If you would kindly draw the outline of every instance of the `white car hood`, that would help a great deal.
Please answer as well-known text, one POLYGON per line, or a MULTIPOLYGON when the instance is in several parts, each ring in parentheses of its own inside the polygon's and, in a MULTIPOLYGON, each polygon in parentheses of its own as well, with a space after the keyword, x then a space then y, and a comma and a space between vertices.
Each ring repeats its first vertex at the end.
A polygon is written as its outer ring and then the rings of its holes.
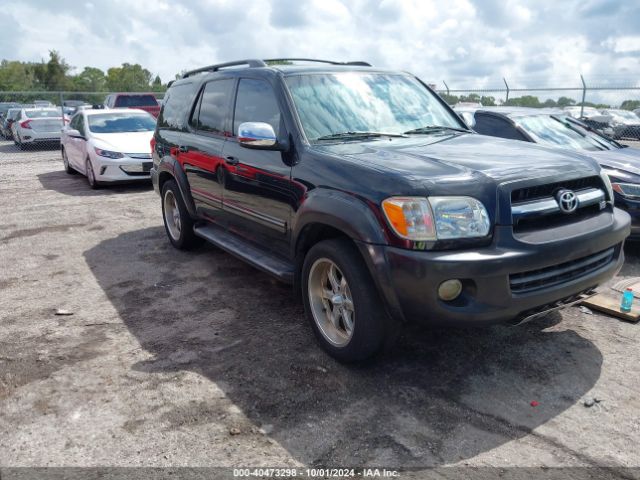
POLYGON ((132 132, 120 133, 98 134, 91 134, 91 140, 96 147, 108 150, 125 153, 151 153, 150 141, 153 136, 154 131, 146 132, 132 132))

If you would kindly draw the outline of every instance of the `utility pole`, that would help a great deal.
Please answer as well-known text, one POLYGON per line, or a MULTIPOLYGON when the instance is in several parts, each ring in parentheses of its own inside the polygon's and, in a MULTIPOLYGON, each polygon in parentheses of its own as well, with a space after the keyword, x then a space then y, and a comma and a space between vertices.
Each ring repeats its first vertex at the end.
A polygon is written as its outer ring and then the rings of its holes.
POLYGON ((508 84, 505 78, 503 76, 503 81, 506 87, 506 95, 505 104, 509 99, 509 95, 510 89, 508 84))
POLYGON ((582 99, 581 105, 580 118, 584 117, 583 116, 585 99, 586 97, 586 84, 585 82, 582 74, 580 74, 580 78, 583 86, 582 99))

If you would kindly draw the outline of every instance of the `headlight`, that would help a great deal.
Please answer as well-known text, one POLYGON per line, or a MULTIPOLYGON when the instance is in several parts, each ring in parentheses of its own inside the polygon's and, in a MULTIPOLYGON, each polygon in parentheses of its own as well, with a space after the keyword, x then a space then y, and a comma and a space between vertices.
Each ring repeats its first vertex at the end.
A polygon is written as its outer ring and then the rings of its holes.
POLYGON ((471 197, 453 196, 423 198, 419 197, 392 197, 383 201, 382 205, 386 218, 396 234, 402 238, 415 241, 484 237, 489 233, 490 227, 489 217, 485 208, 481 202, 471 197))
POLYGON ((612 185, 613 190, 620 194, 624 197, 631 198, 636 198, 640 197, 640 185, 636 184, 614 182, 612 185))
POLYGON ((97 155, 113 159, 123 158, 124 156, 122 153, 118 152, 110 151, 97 148, 94 148, 95 151, 97 155))

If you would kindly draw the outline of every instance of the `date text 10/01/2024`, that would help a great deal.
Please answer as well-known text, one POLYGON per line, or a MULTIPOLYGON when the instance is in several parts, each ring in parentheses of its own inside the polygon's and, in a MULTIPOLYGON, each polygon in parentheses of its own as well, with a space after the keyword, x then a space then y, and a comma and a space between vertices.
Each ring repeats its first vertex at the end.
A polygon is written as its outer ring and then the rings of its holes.
POLYGON ((349 469, 332 468, 328 469, 322 468, 308 468, 304 469, 286 468, 245 468, 243 469, 233 469, 233 476, 240 478, 244 477, 275 478, 282 477, 289 478, 293 477, 310 478, 391 478, 398 477, 399 473, 397 470, 390 470, 377 468, 349 469))

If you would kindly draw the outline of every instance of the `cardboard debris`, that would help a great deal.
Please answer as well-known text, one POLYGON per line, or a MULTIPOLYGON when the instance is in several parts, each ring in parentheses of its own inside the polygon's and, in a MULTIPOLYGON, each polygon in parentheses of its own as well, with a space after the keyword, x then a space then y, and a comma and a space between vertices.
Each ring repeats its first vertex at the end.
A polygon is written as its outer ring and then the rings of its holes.
POLYGON ((632 306, 631 312, 621 312, 620 307, 621 295, 613 296, 609 294, 600 293, 585 300, 580 304, 587 306, 592 309, 600 311, 609 315, 617 317, 628 322, 637 323, 640 319, 640 302, 635 302, 632 306))

